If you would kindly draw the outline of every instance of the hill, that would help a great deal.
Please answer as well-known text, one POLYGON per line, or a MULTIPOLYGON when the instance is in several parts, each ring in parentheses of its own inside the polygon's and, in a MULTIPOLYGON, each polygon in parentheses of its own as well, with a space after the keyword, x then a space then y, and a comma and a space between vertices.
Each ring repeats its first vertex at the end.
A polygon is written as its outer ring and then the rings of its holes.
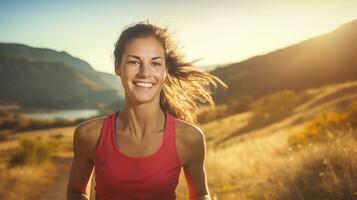
POLYGON ((58 109, 65 108, 100 108, 107 104, 111 104, 121 98, 119 94, 121 86, 120 81, 113 75, 95 71, 88 63, 80 59, 74 57, 65 52, 59 52, 49 49, 39 48, 35 48, 20 44, 14 44, 0 43, 0 91, 0 100, 7 102, 16 102, 23 108, 54 108, 58 109))
POLYGON ((357 79, 357 58, 354 53, 357 52, 357 19, 341 26, 334 31, 320 36, 309 39, 264 55, 256 56, 244 61, 215 69, 211 73, 222 79, 229 87, 225 92, 218 90, 214 98, 218 104, 234 99, 240 96, 249 96, 256 99, 265 95, 285 89, 300 91, 309 88, 322 86, 331 83, 338 83, 357 79))

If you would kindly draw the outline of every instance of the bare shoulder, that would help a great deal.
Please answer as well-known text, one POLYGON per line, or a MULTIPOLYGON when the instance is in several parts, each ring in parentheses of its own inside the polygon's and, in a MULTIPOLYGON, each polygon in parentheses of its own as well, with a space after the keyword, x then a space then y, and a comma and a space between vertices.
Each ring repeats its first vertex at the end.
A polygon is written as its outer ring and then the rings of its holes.
POLYGON ((79 124, 75 127, 74 136, 74 150, 79 150, 84 151, 93 161, 96 150, 96 148, 101 131, 104 119, 108 116, 102 116, 104 117, 99 117, 90 119, 83 122, 79 124))
POLYGON ((181 134, 179 134, 182 138, 183 139, 187 140, 186 142, 192 143, 196 143, 202 141, 203 138, 204 140, 204 134, 202 130, 197 126, 188 122, 184 121, 180 119, 176 118, 176 130, 181 134))
POLYGON ((191 160, 193 159, 197 159, 196 156, 195 152, 204 150, 205 146, 205 137, 203 132, 198 126, 176 118, 176 140, 177 148, 181 162, 181 165, 184 166, 191 160))

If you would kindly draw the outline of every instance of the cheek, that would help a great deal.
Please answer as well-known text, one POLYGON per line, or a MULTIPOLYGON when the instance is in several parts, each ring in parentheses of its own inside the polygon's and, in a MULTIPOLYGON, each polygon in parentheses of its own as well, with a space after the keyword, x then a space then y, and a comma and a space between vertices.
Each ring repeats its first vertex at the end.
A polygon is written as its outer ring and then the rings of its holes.
POLYGON ((156 73, 155 76, 158 80, 160 83, 160 85, 161 83, 162 85, 165 80, 165 76, 166 77, 165 73, 159 72, 161 73, 156 73))
POLYGON ((126 79, 131 78, 135 76, 137 72, 137 69, 133 68, 127 68, 122 71, 122 76, 126 77, 124 78, 126 79))
POLYGON ((129 70, 122 70, 121 73, 121 80, 123 87, 129 87, 129 84, 131 83, 127 82, 131 79, 132 79, 133 75, 132 74, 134 73, 129 70))

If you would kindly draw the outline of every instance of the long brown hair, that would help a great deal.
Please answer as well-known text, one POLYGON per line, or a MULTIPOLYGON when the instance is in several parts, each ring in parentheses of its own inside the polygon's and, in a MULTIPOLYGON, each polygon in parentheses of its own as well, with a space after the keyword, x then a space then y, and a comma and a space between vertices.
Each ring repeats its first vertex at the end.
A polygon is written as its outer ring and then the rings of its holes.
POLYGON ((184 62, 184 56, 178 52, 178 49, 169 36, 167 27, 161 28, 150 23, 148 21, 144 22, 140 22, 127 26, 121 34, 115 45, 114 55, 116 63, 121 63, 122 58, 126 45, 132 40, 139 37, 153 36, 155 38, 162 44, 165 52, 165 63, 168 70, 168 75, 164 82, 163 89, 160 94, 160 108, 178 118, 190 123, 197 124, 196 112, 199 107, 203 105, 207 105, 214 106, 215 104, 210 94, 212 94, 212 90, 218 87, 217 83, 221 84, 225 89, 229 87, 217 77, 209 73, 194 67, 193 63, 199 60, 188 62, 184 62))

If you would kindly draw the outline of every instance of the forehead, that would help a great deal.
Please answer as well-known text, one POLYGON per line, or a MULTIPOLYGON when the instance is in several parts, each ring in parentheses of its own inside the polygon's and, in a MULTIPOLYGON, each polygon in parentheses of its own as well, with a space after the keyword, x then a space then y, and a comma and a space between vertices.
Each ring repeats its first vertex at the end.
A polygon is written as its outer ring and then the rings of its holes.
POLYGON ((160 56, 164 57, 164 49, 161 43, 155 38, 150 36, 151 37, 144 37, 136 38, 130 41, 126 46, 124 54, 129 55, 135 55, 141 57, 155 57, 160 56))

